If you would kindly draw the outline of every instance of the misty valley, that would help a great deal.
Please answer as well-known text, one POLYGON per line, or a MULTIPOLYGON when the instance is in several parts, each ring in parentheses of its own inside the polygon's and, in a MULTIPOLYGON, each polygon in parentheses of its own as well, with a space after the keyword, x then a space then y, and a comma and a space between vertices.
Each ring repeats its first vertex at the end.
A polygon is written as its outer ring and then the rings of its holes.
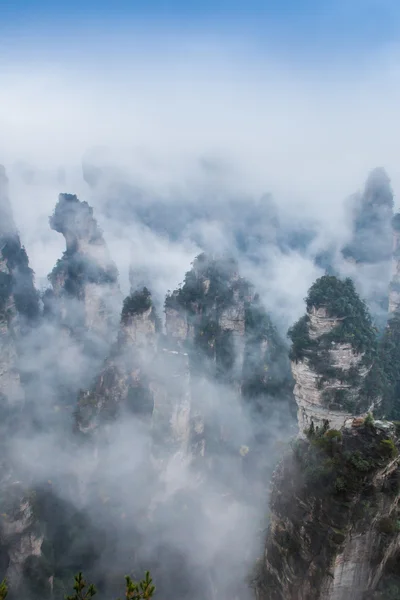
POLYGON ((194 600, 396 600, 400 599, 400 216, 394 213, 394 195, 388 175, 379 167, 370 173, 362 190, 344 201, 348 220, 346 233, 333 239, 322 235, 317 221, 288 218, 269 194, 257 199, 234 197, 218 204, 211 195, 190 203, 179 195, 167 201, 133 187, 116 176, 106 185, 104 169, 89 161, 83 163, 83 177, 94 206, 73 193, 59 193, 48 221, 49 234, 63 237, 65 248, 43 285, 38 286, 13 210, 12 177, 0 166, 0 578, 0 600, 127 599, 194 600), (118 261, 113 257, 100 221, 131 230, 132 255, 129 259, 129 288, 124 294, 118 261), (315 276, 304 300, 293 308, 287 289, 277 287, 276 264, 281 274, 292 264, 308 264, 315 276), (195 250, 182 271, 180 285, 167 289, 161 250, 189 242, 195 250))

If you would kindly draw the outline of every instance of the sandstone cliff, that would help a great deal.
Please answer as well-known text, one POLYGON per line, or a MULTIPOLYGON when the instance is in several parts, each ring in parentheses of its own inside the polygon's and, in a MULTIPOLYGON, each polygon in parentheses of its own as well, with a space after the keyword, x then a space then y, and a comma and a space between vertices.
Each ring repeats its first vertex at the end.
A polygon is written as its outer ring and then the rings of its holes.
POLYGON ((224 431, 226 424, 219 422, 218 413, 228 410, 220 404, 229 401, 229 392, 236 396, 235 405, 239 404, 246 411, 259 413, 257 419, 267 418, 268 406, 274 401, 291 402, 291 380, 286 349, 255 291, 248 281, 240 276, 238 264, 230 258, 209 256, 202 254, 195 259, 192 269, 186 274, 183 286, 167 296, 165 304, 167 337, 175 343, 177 349, 183 349, 189 354, 191 379, 191 446, 194 456, 207 456, 206 446, 219 447, 221 451, 232 442, 224 431), (210 381, 227 387, 219 394, 207 388, 210 381))
POLYGON ((353 234, 351 242, 344 248, 343 253, 345 257, 360 263, 389 263, 391 256, 391 222, 393 215, 393 191, 391 187, 390 180, 384 169, 376 168, 370 174, 367 180, 362 194, 356 194, 350 200, 353 223, 353 234))
POLYGON ((154 307, 152 305, 150 294, 145 287, 142 291, 136 291, 125 299, 118 337, 100 373, 95 379, 93 386, 88 390, 81 393, 78 404, 77 420, 78 428, 84 433, 97 428, 100 421, 104 422, 111 418, 115 418, 120 410, 132 410, 136 415, 143 414, 152 414, 154 402, 149 387, 148 370, 156 355, 158 343, 158 322, 154 307))
POLYGON ((6 570, 6 576, 11 590, 16 591, 21 586, 24 574, 24 566, 31 557, 40 557, 43 537, 34 514, 31 499, 21 487, 19 482, 10 481, 2 490, 2 513, 0 519, 0 551, 7 565, 6 570))
POLYGON ((400 544, 400 532, 398 524, 398 510, 400 473, 398 452, 399 438, 394 425, 386 422, 374 422, 369 416, 366 420, 354 419, 341 432, 324 428, 315 432, 310 432, 306 440, 298 439, 276 471, 272 482, 271 513, 265 555, 260 561, 255 583, 257 598, 261 600, 364 600, 383 583, 387 566, 398 555, 400 544))
POLYGON ((147 288, 134 291, 124 302, 118 339, 92 387, 79 395, 77 424, 82 433, 96 430, 99 424, 125 411, 129 411, 146 419, 151 429, 153 456, 159 463, 162 455, 169 456, 179 453, 189 461, 193 458, 206 459, 205 464, 213 461, 212 456, 234 447, 235 455, 240 459, 240 444, 236 433, 228 434, 231 418, 228 403, 232 402, 232 410, 258 414, 260 436, 262 431, 262 420, 268 418, 268 408, 273 401, 291 401, 291 382, 286 349, 251 286, 239 276, 236 262, 226 259, 214 259, 202 255, 194 261, 193 269, 186 274, 184 285, 167 297, 165 304, 166 319, 165 334, 161 334, 161 326, 147 288))
POLYGON ((77 423, 79 430, 83 433, 96 430, 101 423, 105 424, 125 411, 139 418, 145 419, 150 429, 154 458, 159 462, 162 456, 167 457, 177 452, 185 453, 188 449, 189 436, 190 380, 188 357, 187 353, 172 349, 161 334, 161 324, 151 300, 151 296, 146 287, 130 294, 124 302, 118 339, 105 363, 103 368, 90 389, 81 393, 78 404, 77 423))
POLYGON ((27 411, 26 392, 22 380, 21 371, 26 339, 31 329, 37 322, 39 311, 38 295, 34 286, 34 279, 25 249, 22 247, 17 229, 13 219, 8 190, 8 181, 4 168, 0 165, 0 427, 1 431, 0 454, 0 501, 1 505, 0 528, 0 551, 4 571, 12 587, 16 588, 21 581, 24 562, 30 557, 40 554, 42 538, 35 530, 31 503, 26 491, 16 479, 12 458, 9 451, 9 442, 20 427, 29 427, 29 411, 27 411))
POLYGON ((85 202, 80 202, 74 194, 60 194, 54 213, 50 220, 51 228, 65 236, 66 249, 49 276, 53 292, 47 295, 46 302, 49 313, 55 313, 62 324, 70 330, 72 335, 90 345, 91 351, 95 352, 102 348, 107 348, 117 327, 120 297, 117 279, 117 270, 109 255, 103 236, 93 216, 93 209, 85 202))
POLYGON ((269 526, 264 557, 259 561, 255 584, 257 598, 261 600, 333 600, 364 599, 382 584, 386 567, 398 556, 400 540, 397 517, 397 506, 400 492, 399 433, 393 422, 374 421, 368 410, 380 405, 383 390, 376 334, 365 306, 356 293, 352 281, 325 275, 314 283, 306 300, 307 312, 289 332, 293 344, 291 349, 292 367, 295 384, 294 392, 298 408, 299 435, 276 470, 272 482, 269 526))
POLYGON ((387 321, 388 301, 387 292, 390 279, 390 269, 392 250, 391 222, 393 215, 393 192, 389 178, 383 168, 377 168, 370 173, 362 193, 355 194, 350 200, 349 213, 351 220, 351 239, 342 251, 343 256, 349 264, 343 268, 354 278, 357 288, 367 303, 379 328, 383 329, 387 321))
POLYGON ((375 403, 380 402, 379 391, 375 385, 377 350, 376 335, 366 307, 356 294, 353 284, 349 279, 342 281, 333 276, 323 276, 311 287, 307 301, 307 313, 292 328, 289 333, 293 343, 291 352, 293 376, 295 380, 294 392, 298 408, 298 419, 300 435, 313 424, 320 427, 327 420, 332 428, 340 429, 350 417, 367 411, 375 403))
POLYGON ((0 396, 11 401, 22 401, 23 397, 18 366, 18 360, 21 348, 18 349, 18 341, 30 323, 38 317, 39 311, 38 296, 34 287, 33 273, 29 266, 28 258, 20 240, 13 218, 8 193, 8 181, 4 167, 0 166, 0 341, 0 396))

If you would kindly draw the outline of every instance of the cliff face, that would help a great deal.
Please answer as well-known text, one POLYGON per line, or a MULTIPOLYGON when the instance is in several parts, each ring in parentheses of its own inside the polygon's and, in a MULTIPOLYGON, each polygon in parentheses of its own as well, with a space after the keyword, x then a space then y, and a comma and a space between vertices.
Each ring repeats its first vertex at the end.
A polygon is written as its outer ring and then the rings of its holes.
POLYGON ((352 235, 349 243, 342 251, 343 256, 350 264, 346 269, 354 278, 362 296, 366 301, 379 328, 383 329, 387 321, 388 301, 387 291, 389 287, 392 250, 391 222, 393 215, 393 192, 388 176, 383 169, 378 168, 372 171, 367 180, 363 192, 355 195, 351 198, 349 210, 352 222, 352 235))
POLYGON ((70 329, 74 336, 85 339, 95 347, 108 346, 112 334, 116 329, 118 321, 117 315, 120 298, 117 280, 117 270, 110 257, 101 232, 93 215, 93 209, 85 202, 80 202, 76 196, 68 194, 60 194, 54 213, 50 220, 51 228, 65 236, 66 250, 49 276, 53 293, 46 298, 49 313, 56 313, 63 325, 70 329))
POLYGON ((227 378, 240 386, 243 365, 245 324, 245 306, 251 295, 250 287, 244 279, 239 277, 237 263, 228 259, 212 259, 203 254, 195 259, 192 270, 186 274, 184 285, 167 297, 165 305, 166 311, 166 332, 179 342, 194 346, 198 352, 196 357, 197 367, 209 372, 209 376, 227 378))
POLYGON ((22 382, 21 371, 21 363, 25 350, 24 344, 32 327, 37 324, 39 313, 38 295, 35 289, 33 272, 30 268, 26 252, 22 245, 13 219, 8 190, 8 181, 4 168, 0 165, 0 427, 1 431, 0 490, 2 513, 0 519, 0 551, 2 568, 12 588, 18 587, 22 578, 24 562, 30 557, 39 555, 43 538, 35 531, 31 503, 24 490, 16 479, 15 472, 8 446, 10 440, 20 426, 29 427, 29 414, 23 411, 26 406, 26 390, 22 382))
POLYGON ((153 449, 152 453, 157 462, 177 452, 186 452, 188 448, 190 397, 190 380, 188 356, 185 352, 170 349, 160 331, 160 322, 153 306, 150 293, 146 288, 131 293, 124 302, 118 339, 91 389, 81 394, 78 404, 77 423, 79 430, 83 433, 96 430, 100 424, 116 418, 118 414, 125 411, 145 420, 150 428, 153 449))
POLYGON ((0 166, 0 341, 0 395, 11 402, 23 400, 23 396, 18 369, 18 351, 17 347, 19 336, 23 334, 28 324, 36 319, 39 313, 38 296, 34 287, 33 276, 25 250, 21 245, 18 233, 13 218, 8 193, 8 181, 4 167, 0 166))
POLYGON ((106 360, 103 368, 95 380, 91 389, 81 393, 78 404, 77 423, 79 429, 83 433, 96 429, 100 422, 111 418, 115 418, 120 410, 132 410, 136 415, 143 414, 152 414, 154 403, 152 395, 149 387, 148 374, 149 367, 155 359, 158 341, 158 320, 151 302, 150 293, 145 288, 130 295, 124 302, 118 339, 111 350, 110 356, 106 360))
POLYGON ((358 297, 350 280, 341 281, 333 276, 323 276, 311 287, 306 301, 308 313, 288 332, 293 342, 291 353, 300 434, 275 472, 272 483, 270 520, 264 556, 259 563, 255 584, 259 600, 349 600, 364 600, 379 587, 387 566, 398 556, 400 540, 397 510, 400 491, 399 433, 393 422, 375 421, 366 412, 374 404, 379 406, 384 388, 380 373, 381 359, 377 350, 376 334, 364 304, 358 297))
POLYGON ((366 182, 363 193, 354 195, 351 200, 351 209, 353 220, 353 234, 351 242, 344 248, 343 253, 345 257, 358 263, 389 263, 391 256, 391 222, 393 215, 393 193, 389 178, 383 168, 376 168, 370 174, 366 182))
POLYGON ((288 377, 286 351, 269 317, 261 305, 260 300, 253 288, 244 278, 240 277, 237 263, 231 259, 213 258, 203 254, 195 259, 192 270, 186 273, 184 285, 166 298, 165 306, 167 335, 180 346, 188 349, 193 370, 214 377, 219 381, 233 383, 240 394, 249 394, 263 393, 273 395, 274 387, 284 387, 288 377))
POLYGON ((398 525, 399 476, 398 435, 393 424, 385 422, 373 423, 372 419, 354 419, 341 431, 325 429, 311 433, 306 440, 298 439, 275 473, 272 484, 271 515, 265 554, 259 565, 256 581, 257 598, 261 600, 347 600, 351 598, 359 600, 369 597, 379 585, 389 563, 399 553, 400 531, 398 525))
POLYGON ((290 401, 292 387, 286 349, 253 288, 244 278, 240 277, 237 263, 233 260, 220 257, 216 258, 202 254, 194 261, 192 269, 186 273, 184 285, 167 297, 165 304, 167 336, 180 349, 184 349, 189 355, 191 378, 191 447, 194 455, 207 457, 207 445, 213 448, 230 444, 224 430, 225 426, 223 422, 217 425, 222 407, 217 405, 228 395, 221 391, 221 399, 215 398, 209 407, 205 399, 211 395, 206 382, 228 386, 236 396, 244 409, 259 413, 258 419, 266 418, 268 407, 275 399, 290 401))
POLYGON ((6 575, 10 588, 14 591, 18 589, 22 582, 24 574, 24 566, 31 557, 40 557, 43 540, 43 536, 37 525, 37 520, 33 512, 31 500, 24 494, 23 490, 16 490, 17 485, 14 483, 12 492, 14 496, 14 506, 7 506, 7 503, 3 504, 3 512, 1 517, 0 528, 0 543, 1 551, 6 558, 7 567, 6 571, 6 575))
POLYGON ((132 293, 124 302, 118 340, 91 389, 81 394, 78 405, 78 426, 82 433, 95 430, 100 422, 126 410, 145 415, 150 425, 154 459, 161 465, 161 459, 178 453, 186 460, 206 458, 207 463, 218 447, 223 451, 236 444, 236 454, 240 458, 237 436, 232 440, 227 432, 229 418, 221 418, 221 414, 229 414, 228 407, 224 405, 231 397, 235 407, 258 413, 258 419, 267 418, 269 403, 278 399, 288 401, 292 392, 287 351, 250 285, 238 275, 236 263, 229 260, 214 260, 203 255, 194 261, 193 269, 186 274, 184 285, 167 297, 165 305, 166 318, 165 335, 161 335, 159 323, 147 287, 132 293))
POLYGON ((298 408, 298 418, 300 435, 313 424, 321 427, 326 419, 333 428, 340 429, 351 416, 365 412, 374 404, 380 401, 379 392, 374 385, 376 350, 376 335, 366 308, 357 295, 351 280, 341 281, 332 276, 324 276, 315 283, 310 290, 307 302, 307 312, 289 332, 293 344, 291 352, 293 376, 296 382, 294 392, 298 408))

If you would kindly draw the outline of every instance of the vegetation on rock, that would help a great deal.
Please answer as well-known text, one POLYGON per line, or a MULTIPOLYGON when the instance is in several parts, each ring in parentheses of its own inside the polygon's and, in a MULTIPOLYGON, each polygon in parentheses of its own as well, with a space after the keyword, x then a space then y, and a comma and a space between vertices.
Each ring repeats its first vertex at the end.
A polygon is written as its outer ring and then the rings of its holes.
POLYGON ((151 293, 145 286, 142 290, 138 290, 132 293, 124 299, 121 317, 121 322, 126 323, 130 317, 144 313, 152 307, 151 293))
POLYGON ((381 392, 382 381, 377 349, 377 333, 365 304, 358 295, 351 279, 341 280, 335 276, 325 275, 317 280, 311 287, 306 300, 307 314, 299 319, 297 323, 290 328, 288 334, 292 342, 289 358, 296 362, 306 359, 311 368, 319 375, 319 385, 321 389, 325 383, 331 380, 344 384, 341 389, 324 390, 323 396, 328 406, 335 408, 339 407, 354 412, 360 411, 368 406, 381 392), (346 370, 333 365, 331 352, 336 344, 348 344, 360 358, 359 364, 346 370), (310 337, 310 312, 323 308, 326 316, 334 320, 334 325, 331 330, 315 338, 310 337), (364 367, 368 373, 362 373, 364 367))
POLYGON ((274 475, 271 503, 273 529, 269 531, 266 549, 266 561, 258 570, 255 584, 261 599, 276 600, 283 597, 281 590, 285 589, 286 597, 293 597, 302 590, 309 590, 307 598, 314 600, 319 598, 322 582, 331 572, 335 557, 342 551, 346 538, 351 533, 362 532, 373 527, 376 541, 376 552, 382 553, 390 543, 390 537, 398 532, 396 512, 396 495, 390 485, 382 491, 382 481, 390 483, 393 474, 397 473, 397 438, 393 437, 393 428, 388 432, 369 417, 361 425, 340 431, 329 429, 328 422, 321 428, 311 427, 307 434, 307 439, 297 439, 274 475), (380 514, 382 518, 374 524, 373 517, 380 514), (385 478, 377 477, 378 473, 384 474, 385 478))

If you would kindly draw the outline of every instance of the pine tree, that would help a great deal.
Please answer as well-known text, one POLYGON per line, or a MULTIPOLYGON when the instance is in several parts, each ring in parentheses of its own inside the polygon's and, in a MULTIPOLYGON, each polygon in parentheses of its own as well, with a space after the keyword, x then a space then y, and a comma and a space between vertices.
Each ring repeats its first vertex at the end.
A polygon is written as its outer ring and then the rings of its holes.
MULTIPOLYGON (((146 571, 144 579, 137 583, 129 576, 125 576, 126 586, 125 596, 127 600, 149 600, 153 597, 155 590, 151 576, 149 571, 146 571)), ((66 600, 88 600, 97 594, 97 590, 93 584, 88 585, 80 571, 75 577, 74 588, 74 594, 66 597, 66 600)), ((4 582, 0 587, 0 600, 5 600, 7 593, 7 589, 4 582), (5 587, 5 594, 1 596, 3 584, 5 587)))
POLYGON ((0 600, 5 600, 8 594, 8 589, 7 584, 5 578, 0 584, 0 600))

